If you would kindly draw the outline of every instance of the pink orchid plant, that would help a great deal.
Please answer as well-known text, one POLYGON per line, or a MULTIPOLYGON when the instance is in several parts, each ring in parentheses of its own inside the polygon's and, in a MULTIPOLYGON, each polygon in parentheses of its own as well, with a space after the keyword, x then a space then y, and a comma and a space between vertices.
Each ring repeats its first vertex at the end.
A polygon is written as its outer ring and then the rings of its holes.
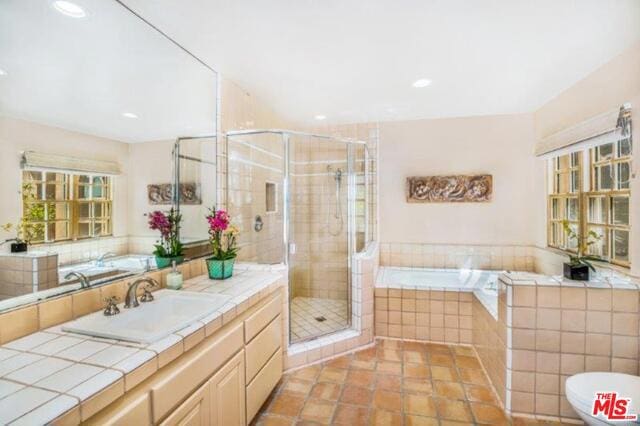
POLYGON ((209 228, 210 242, 212 246, 213 256, 213 260, 229 260, 235 258, 238 251, 237 242, 238 228, 231 224, 231 219, 228 213, 224 210, 217 210, 214 206, 206 217, 209 228))
POLYGON ((160 231, 160 241, 155 246, 154 254, 159 257, 178 257, 183 255, 183 246, 179 240, 178 235, 182 215, 172 208, 169 212, 155 211, 147 214, 149 229, 160 231))

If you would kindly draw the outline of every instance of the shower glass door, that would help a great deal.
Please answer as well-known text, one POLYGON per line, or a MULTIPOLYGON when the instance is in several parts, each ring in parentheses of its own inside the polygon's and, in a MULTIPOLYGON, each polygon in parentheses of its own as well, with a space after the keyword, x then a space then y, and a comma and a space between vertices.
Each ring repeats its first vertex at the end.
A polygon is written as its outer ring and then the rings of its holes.
POLYGON ((289 250, 290 314, 290 341, 295 342, 306 340, 348 328, 351 322, 350 295, 350 257, 353 241, 350 237, 353 213, 348 201, 354 189, 352 166, 349 162, 351 149, 348 143, 323 138, 292 133, 283 136, 288 139, 289 159, 288 187, 289 191, 289 250))

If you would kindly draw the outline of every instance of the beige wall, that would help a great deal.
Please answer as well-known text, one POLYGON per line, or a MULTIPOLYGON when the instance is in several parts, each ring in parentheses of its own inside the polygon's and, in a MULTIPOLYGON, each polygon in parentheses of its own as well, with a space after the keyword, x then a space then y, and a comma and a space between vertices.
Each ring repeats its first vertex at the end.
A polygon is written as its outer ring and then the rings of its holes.
MULTIPOLYGON (((640 119, 637 114, 640 109, 640 43, 638 43, 592 73, 551 100, 535 112, 535 127, 537 138, 542 138, 568 127, 575 125, 592 117, 618 108, 626 102, 631 102, 635 151, 635 156, 638 156, 638 140, 640 133, 640 119)), ((632 165, 631 200, 631 252, 632 274, 640 275, 640 239, 637 234, 640 227, 640 179, 639 167, 640 161, 634 161, 632 165)), ((535 244, 541 247, 546 247, 546 196, 544 183, 545 175, 543 160, 537 159, 535 169, 535 205, 537 206, 534 217, 535 221, 535 244)))
POLYGON ((380 224, 380 239, 383 243, 396 242, 462 244, 508 244, 525 245, 533 243, 534 233, 529 225, 533 220, 533 200, 530 196, 533 178, 534 123, 532 114, 494 116, 391 122, 380 123, 380 224), (408 204, 405 200, 405 180, 407 176, 462 174, 493 174, 493 201, 485 203, 408 204))
MULTIPOLYGON (((15 222, 20 218, 22 210, 20 192, 21 180, 21 170, 20 166, 21 152, 27 150, 63 155, 112 161, 117 161, 121 166, 122 174, 116 177, 114 187, 114 236, 123 236, 128 234, 128 175, 129 167, 127 159, 129 146, 125 143, 58 128, 0 116, 0 169, 3 175, 3 180, 0 189, 0 197, 2 204, 0 211, 0 223, 15 222)), ((4 239, 14 236, 0 231, 0 238, 4 239)), ((9 250, 5 245, 2 250, 9 250)))

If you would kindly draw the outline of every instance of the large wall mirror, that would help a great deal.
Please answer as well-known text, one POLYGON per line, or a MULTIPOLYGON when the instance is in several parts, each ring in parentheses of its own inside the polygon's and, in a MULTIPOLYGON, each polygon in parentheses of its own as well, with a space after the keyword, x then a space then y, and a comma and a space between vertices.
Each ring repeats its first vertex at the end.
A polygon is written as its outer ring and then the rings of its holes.
POLYGON ((3 0, 0 4, 0 196, 0 224, 11 224, 0 231, 0 311, 94 285, 156 267, 152 249, 160 234, 148 228, 148 212, 169 210, 175 202, 175 160, 181 164, 180 201, 184 242, 206 240, 205 208, 216 203, 215 136, 216 132, 217 73, 115 0, 3 0), (30 240, 27 253, 10 253, 15 236, 30 240), (74 271, 88 277, 84 283, 74 271), (175 146, 181 147, 176 157, 175 146))

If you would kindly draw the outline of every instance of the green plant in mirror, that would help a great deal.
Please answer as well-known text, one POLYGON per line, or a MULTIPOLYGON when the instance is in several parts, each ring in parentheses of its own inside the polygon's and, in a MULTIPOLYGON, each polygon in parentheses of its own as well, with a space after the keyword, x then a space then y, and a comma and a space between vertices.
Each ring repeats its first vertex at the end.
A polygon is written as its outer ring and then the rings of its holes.
POLYGON ((591 230, 587 233, 586 237, 582 238, 580 234, 573 229, 568 220, 563 220, 562 224, 568 241, 576 241, 577 252, 574 254, 569 253, 570 265, 575 266, 583 265, 595 272, 595 268, 591 262, 594 261, 599 261, 603 259, 593 255, 585 254, 591 246, 599 242, 602 238, 602 236, 597 234, 595 231, 591 230))
POLYGON ((20 222, 20 226, 24 241, 28 243, 34 242, 44 241, 45 237, 45 221, 55 221, 56 217, 56 213, 55 204, 51 203, 47 204, 43 203, 37 196, 37 190, 33 183, 24 183, 22 186, 23 216, 20 222))

